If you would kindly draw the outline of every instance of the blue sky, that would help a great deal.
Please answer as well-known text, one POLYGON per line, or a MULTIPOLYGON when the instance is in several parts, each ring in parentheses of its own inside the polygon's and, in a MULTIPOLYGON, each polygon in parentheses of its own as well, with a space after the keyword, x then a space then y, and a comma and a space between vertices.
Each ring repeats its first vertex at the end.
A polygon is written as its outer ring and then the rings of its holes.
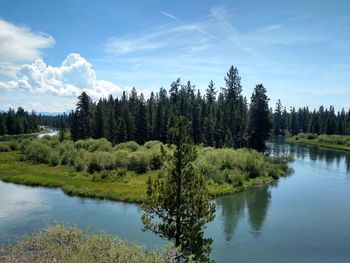
POLYGON ((245 96, 249 97, 255 85, 262 82, 267 89, 272 107, 279 97, 286 106, 305 106, 334 105, 337 109, 350 107, 350 2, 337 0, 331 1, 296 0, 292 1, 153 1, 84 1, 80 0, 40 1, 1 0, 0 5, 0 110, 21 105, 30 110, 57 112, 73 108, 78 94, 85 89, 94 99, 111 93, 117 97, 123 91, 135 87, 147 96, 151 91, 158 91, 161 86, 168 88, 171 82, 180 77, 185 81, 189 80, 204 92, 209 81, 213 79, 218 89, 224 85, 224 75, 231 64, 239 68, 245 96))

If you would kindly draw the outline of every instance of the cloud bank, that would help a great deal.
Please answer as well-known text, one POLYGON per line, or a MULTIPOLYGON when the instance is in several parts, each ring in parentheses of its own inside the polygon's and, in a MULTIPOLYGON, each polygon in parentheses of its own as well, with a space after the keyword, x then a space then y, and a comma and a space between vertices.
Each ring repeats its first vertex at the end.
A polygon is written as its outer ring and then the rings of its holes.
POLYGON ((31 28, 17 26, 8 22, 4 20, 0 19, 0 63, 3 64, 23 62, 31 61, 41 56, 41 50, 47 48, 51 47, 55 42, 53 38, 49 35, 39 32, 34 32, 29 29, 31 28))
POLYGON ((17 71, 14 79, 7 82, 0 82, 0 87, 9 90, 14 90, 18 89, 28 91, 33 93, 46 94, 48 93, 61 96, 78 96, 82 91, 86 91, 91 96, 95 98, 106 97, 110 94, 120 93, 122 89, 111 82, 104 80, 98 80, 96 77, 96 73, 89 62, 79 54, 71 52, 58 68, 48 65, 41 59, 37 59, 31 64, 24 64, 19 67, 17 71))

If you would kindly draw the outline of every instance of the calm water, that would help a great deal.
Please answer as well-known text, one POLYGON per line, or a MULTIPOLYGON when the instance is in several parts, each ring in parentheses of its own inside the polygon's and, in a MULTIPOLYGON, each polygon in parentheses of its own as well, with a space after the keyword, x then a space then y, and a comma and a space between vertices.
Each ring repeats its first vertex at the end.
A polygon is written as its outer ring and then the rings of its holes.
MULTIPOLYGON (((292 146, 276 142, 270 144, 272 154, 290 153, 294 155, 296 161, 291 165, 295 172, 290 176, 282 179, 270 186, 253 188, 243 193, 223 197, 216 199, 217 207, 216 219, 207 227, 206 234, 214 239, 212 257, 221 262, 350 262, 350 154, 334 151, 302 146, 292 146)), ((69 197, 59 190, 19 186, 0 182, 0 243, 16 240, 21 235, 34 232, 53 222, 63 222, 76 225, 91 232, 103 230, 133 242, 145 244, 149 248, 165 243, 150 232, 142 232, 140 218, 141 212, 137 205, 114 202, 69 197)))

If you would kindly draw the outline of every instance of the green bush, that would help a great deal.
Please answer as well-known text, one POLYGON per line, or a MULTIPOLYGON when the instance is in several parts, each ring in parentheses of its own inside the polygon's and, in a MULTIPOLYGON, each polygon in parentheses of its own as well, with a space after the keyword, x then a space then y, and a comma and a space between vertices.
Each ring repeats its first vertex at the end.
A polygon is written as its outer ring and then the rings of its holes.
POLYGON ((74 149, 74 145, 73 141, 67 140, 66 140, 62 142, 57 146, 57 149, 59 153, 60 157, 61 156, 66 152, 72 152, 74 149))
POLYGON ((151 159, 150 161, 151 167, 149 167, 153 170, 157 170, 160 169, 163 165, 163 159, 160 153, 152 153, 151 159))
POLYGON ((149 141, 144 144, 144 147, 147 149, 160 149, 161 145, 163 145, 163 143, 159 141, 155 141, 155 140, 153 141, 149 141))
POLYGON ((71 166, 74 165, 75 161, 77 157, 76 157, 78 154, 78 152, 74 149, 70 151, 65 151, 61 153, 61 159, 60 163, 63 165, 67 166, 71 166))
POLYGON ((104 233, 94 234, 88 234, 83 232, 75 227, 69 227, 62 225, 55 225, 37 234, 23 238, 16 244, 4 247, 0 252, 4 257, 4 262, 41 262, 46 263, 50 262, 71 263, 100 263, 104 262, 119 263, 141 263, 175 263, 179 255, 177 251, 169 246, 163 253, 159 252, 145 251, 143 247, 132 245, 117 238, 104 233))
POLYGON ((130 151, 124 150, 118 150, 114 152, 115 160, 116 167, 127 167, 127 163, 129 152, 130 151))
POLYGON ((112 145, 107 139, 103 138, 96 140, 89 140, 89 145, 87 150, 90 152, 100 151, 111 152, 113 151, 113 149, 112 145))
POLYGON ((115 150, 128 150, 132 152, 133 152, 137 151, 140 147, 140 146, 137 142, 133 141, 127 141, 129 142, 121 143, 114 146, 115 150))
POLYGON ((135 152, 131 154, 128 159, 128 170, 134 171, 138 173, 144 173, 149 169, 150 165, 150 155, 145 152, 135 152))
POLYGON ((12 140, 8 142, 9 147, 11 151, 15 151, 19 149, 19 145, 17 141, 12 140))
POLYGON ((26 148, 31 142, 33 140, 29 139, 24 139, 20 141, 19 149, 21 153, 24 153, 26 148))
POLYGON ((10 146, 9 148, 8 144, 2 143, 0 143, 0 152, 9 152, 10 150, 10 146))
POLYGON ((52 151, 48 159, 49 164, 53 166, 55 166, 59 164, 60 162, 60 156, 58 152, 56 151, 52 151))
POLYGON ((39 141, 33 141, 29 143, 25 149, 24 153, 25 159, 35 161, 41 163, 49 163, 51 154, 52 154, 52 149, 47 145, 41 142, 41 140, 39 141))
POLYGON ((104 152, 96 151, 98 152, 90 153, 88 155, 88 171, 91 173, 95 171, 108 170, 110 170, 115 169, 116 165, 115 157, 114 154, 108 152, 104 152))
POLYGON ((318 135, 317 137, 317 134, 307 134, 306 138, 312 140, 317 139, 318 135))

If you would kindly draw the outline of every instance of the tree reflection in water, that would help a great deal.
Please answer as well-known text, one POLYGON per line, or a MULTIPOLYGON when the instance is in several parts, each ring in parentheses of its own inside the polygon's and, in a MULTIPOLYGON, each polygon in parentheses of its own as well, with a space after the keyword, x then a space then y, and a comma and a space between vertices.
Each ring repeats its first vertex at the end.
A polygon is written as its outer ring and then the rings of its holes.
POLYGON ((238 223, 244 216, 246 210, 248 214, 248 221, 252 229, 252 234, 256 237, 260 236, 260 231, 263 226, 264 220, 265 220, 270 201, 271 195, 270 191, 268 186, 261 186, 257 187, 251 188, 244 192, 238 194, 225 196, 218 198, 216 201, 218 207, 221 211, 221 215, 223 222, 223 231, 225 235, 225 240, 230 241, 234 237, 234 233, 238 223))

